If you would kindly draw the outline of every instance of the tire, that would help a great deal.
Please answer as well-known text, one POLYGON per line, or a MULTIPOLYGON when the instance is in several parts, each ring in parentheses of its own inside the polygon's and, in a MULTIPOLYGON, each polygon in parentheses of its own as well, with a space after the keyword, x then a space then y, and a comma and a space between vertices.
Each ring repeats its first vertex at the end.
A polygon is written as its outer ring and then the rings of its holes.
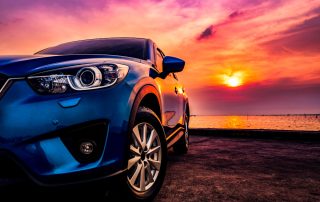
POLYGON ((173 147, 175 153, 180 154, 186 154, 188 152, 189 146, 189 118, 187 114, 185 112, 185 118, 184 131, 184 135, 177 141, 173 147))
POLYGON ((159 119, 153 111, 147 108, 139 108, 135 120, 129 139, 128 171, 126 178, 126 187, 128 195, 130 201, 150 201, 157 195, 163 183, 166 172, 167 158, 167 148, 164 131, 159 119))

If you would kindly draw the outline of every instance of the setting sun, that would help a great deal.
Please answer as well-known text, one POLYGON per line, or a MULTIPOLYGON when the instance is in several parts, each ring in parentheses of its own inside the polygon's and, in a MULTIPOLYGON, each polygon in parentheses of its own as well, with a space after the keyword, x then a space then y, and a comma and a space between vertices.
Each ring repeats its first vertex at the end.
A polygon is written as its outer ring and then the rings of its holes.
POLYGON ((227 85, 231 87, 236 87, 241 85, 241 82, 239 78, 233 77, 229 77, 226 81, 227 85))
POLYGON ((230 74, 226 74, 222 75, 223 83, 228 86, 231 87, 237 87, 242 85, 243 83, 243 72, 239 71, 238 72, 234 72, 230 74))

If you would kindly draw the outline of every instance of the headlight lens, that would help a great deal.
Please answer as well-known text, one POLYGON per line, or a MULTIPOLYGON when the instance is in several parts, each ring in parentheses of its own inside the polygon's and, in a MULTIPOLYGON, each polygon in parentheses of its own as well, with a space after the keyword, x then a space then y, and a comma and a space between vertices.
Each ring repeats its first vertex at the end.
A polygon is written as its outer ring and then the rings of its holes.
POLYGON ((102 74, 101 70, 94 66, 90 67, 85 67, 79 70, 76 75, 75 77, 68 77, 70 81, 71 87, 76 90, 80 90, 88 88, 93 88, 98 87, 101 85, 102 81, 102 74))
POLYGON ((72 67, 61 69, 60 70, 39 75, 36 75, 28 77, 28 80, 31 85, 37 92, 45 94, 51 94, 64 93, 70 91, 79 91, 97 89, 111 86, 119 82, 124 79, 128 72, 129 68, 128 66, 121 64, 104 64, 102 65, 87 66, 77 67, 72 67))

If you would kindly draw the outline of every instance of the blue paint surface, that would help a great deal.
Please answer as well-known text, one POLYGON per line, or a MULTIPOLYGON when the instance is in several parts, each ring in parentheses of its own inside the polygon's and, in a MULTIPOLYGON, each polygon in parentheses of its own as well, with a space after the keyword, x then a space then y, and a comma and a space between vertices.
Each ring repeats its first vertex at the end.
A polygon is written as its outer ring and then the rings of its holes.
MULTIPOLYGON (((160 114, 159 118, 163 118, 164 111, 176 111, 174 120, 182 120, 184 104, 181 97, 174 92, 175 81, 166 82, 166 80, 159 77, 157 71, 150 61, 154 60, 154 55, 150 55, 150 60, 141 60, 127 57, 104 55, 42 55, 20 56, 6 56, 0 57, 0 76, 13 79, 0 95, 0 159, 3 152, 17 160, 18 164, 37 182, 45 184, 60 182, 61 176, 77 175, 73 178, 64 178, 70 181, 81 181, 82 173, 93 173, 96 177, 104 177, 126 169, 127 165, 128 139, 128 125, 134 103, 142 89, 147 86, 151 86, 159 94, 160 114), (79 91, 74 90, 59 94, 41 94, 30 83, 28 77, 40 73, 44 74, 50 71, 60 71, 70 67, 85 65, 105 64, 114 63, 129 66, 129 71, 126 77, 121 82, 109 87, 91 90, 79 91), (102 146, 102 153, 97 160, 88 163, 79 161, 73 154, 63 140, 64 136, 63 131, 88 123, 94 123, 102 120, 107 124, 105 134, 102 134, 105 139, 102 146), (98 170, 103 171, 102 176, 97 175, 98 170), (48 177, 51 177, 49 182, 48 177)), ((152 51, 154 46, 150 41, 148 52, 152 51)), ((166 124, 166 119, 161 121, 166 124)), ((178 125, 177 121, 173 124, 178 125)))
POLYGON ((82 98, 71 98, 73 99, 62 100, 64 101, 59 101, 59 103, 62 107, 66 108, 73 107, 78 105, 81 99, 82 98))

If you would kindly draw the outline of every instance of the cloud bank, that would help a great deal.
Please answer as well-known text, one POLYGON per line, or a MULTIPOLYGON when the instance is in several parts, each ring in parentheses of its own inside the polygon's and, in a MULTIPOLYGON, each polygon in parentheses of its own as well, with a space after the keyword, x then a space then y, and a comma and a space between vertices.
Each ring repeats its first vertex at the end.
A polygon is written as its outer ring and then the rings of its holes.
POLYGON ((54 1, 38 0, 0 0, 0 54, 31 54, 46 47, 69 41, 88 38, 122 36, 147 37, 157 42, 167 55, 173 55, 185 59, 187 63, 186 70, 178 76, 190 95, 191 108, 194 114, 208 113, 213 114, 230 114, 257 113, 261 111, 273 113, 307 112, 320 113, 319 98, 320 70, 320 2, 316 0, 308 0, 304 1, 296 0, 239 0, 235 1, 223 0, 127 0, 123 1, 109 0, 97 0, 93 1, 81 0, 58 0, 54 1), (232 89, 225 86, 221 76, 229 72, 243 72, 243 83, 241 87, 232 89))

